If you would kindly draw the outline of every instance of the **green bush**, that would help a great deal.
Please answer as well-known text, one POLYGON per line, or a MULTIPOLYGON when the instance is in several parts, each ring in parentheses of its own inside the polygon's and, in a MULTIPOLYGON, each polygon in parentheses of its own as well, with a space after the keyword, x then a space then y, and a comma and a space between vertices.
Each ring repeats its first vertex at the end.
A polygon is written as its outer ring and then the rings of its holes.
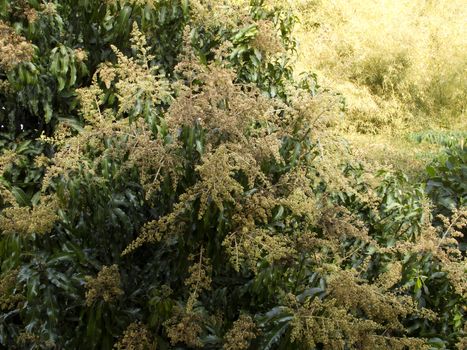
POLYGON ((220 3, 216 1, 63 1, 41 5, 32 0, 0 3, 4 47, 1 58, 2 152, 0 163, 0 345, 7 348, 134 349, 294 349, 463 348, 465 294, 465 262, 457 249, 456 224, 433 228, 429 202, 422 185, 410 183, 404 174, 381 172, 375 177, 353 160, 329 129, 339 109, 339 97, 320 89, 313 74, 294 82, 290 63, 295 43, 290 37, 294 16, 282 8, 270 8, 261 1, 220 3))
POLYGON ((438 131, 430 130, 421 132, 413 133, 409 135, 409 139, 418 143, 427 143, 439 145, 450 148, 459 146, 462 148, 467 138, 467 133, 462 131, 438 131))
POLYGON ((443 154, 430 165, 426 168, 428 177, 427 184, 427 192, 433 199, 434 203, 443 208, 445 213, 451 211, 456 208, 463 208, 467 203, 467 151, 462 144, 459 146, 452 146, 443 154))

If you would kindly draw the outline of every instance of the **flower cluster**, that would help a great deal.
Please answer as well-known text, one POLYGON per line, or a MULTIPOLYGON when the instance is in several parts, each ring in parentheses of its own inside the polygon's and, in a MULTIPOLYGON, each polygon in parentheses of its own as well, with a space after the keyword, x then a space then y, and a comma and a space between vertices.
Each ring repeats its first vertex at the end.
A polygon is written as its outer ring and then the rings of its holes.
POLYGON ((32 207, 20 207, 16 206, 3 209, 0 216, 0 231, 5 234, 17 233, 24 236, 35 234, 43 235, 50 232, 53 228, 55 223, 58 219, 57 211, 58 207, 58 204, 56 200, 52 198, 43 198, 41 203, 32 207))
POLYGON ((192 310, 187 310, 180 308, 176 308, 173 316, 164 323, 165 328, 173 346, 178 343, 184 343, 190 347, 197 348, 202 347, 202 343, 200 339, 200 336, 203 330, 202 323, 203 325, 203 319, 202 315, 197 313, 192 310))
POLYGON ((17 286, 17 281, 18 269, 14 269, 5 273, 0 279, 0 311, 7 311, 11 310, 17 306, 20 302, 24 300, 24 296, 20 292, 16 290, 17 286))
POLYGON ((35 49, 33 45, 23 37, 17 34, 14 29, 4 22, 0 20, 0 47, 2 47, 0 54, 0 68, 6 71, 12 70, 14 68, 19 64, 23 62, 28 62, 32 60, 34 55, 35 49))
POLYGON ((255 48, 263 54, 267 56, 272 56, 278 53, 281 53, 285 51, 284 47, 274 27, 274 24, 269 21, 260 20, 256 24, 258 29, 258 33, 255 37, 251 44, 255 48))
POLYGON ((103 266, 96 277, 87 276, 86 281, 86 303, 89 307, 95 302, 102 300, 107 303, 113 302, 124 293, 120 286, 121 282, 117 264, 111 266, 103 266))
POLYGON ((114 346, 115 349, 120 350, 155 350, 156 346, 149 331, 144 325, 139 322, 132 322, 126 329, 123 334, 121 338, 114 346))
POLYGON ((225 341, 223 348, 225 350, 246 350, 250 348, 251 341, 256 338, 257 334, 258 334, 257 327, 251 316, 243 314, 234 322, 231 329, 227 332, 224 339, 225 341))

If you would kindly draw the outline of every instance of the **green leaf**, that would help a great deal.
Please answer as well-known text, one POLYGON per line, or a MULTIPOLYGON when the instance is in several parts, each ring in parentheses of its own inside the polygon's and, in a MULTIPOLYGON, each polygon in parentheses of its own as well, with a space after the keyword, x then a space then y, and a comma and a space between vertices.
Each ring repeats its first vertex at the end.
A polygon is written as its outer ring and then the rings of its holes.
POLYGON ((12 193, 16 200, 19 206, 29 206, 31 203, 30 199, 22 189, 18 187, 12 187, 11 193, 12 193))
POLYGON ((49 123, 51 121, 52 117, 52 113, 53 113, 51 105, 48 103, 47 102, 44 106, 44 118, 46 123, 49 123))
MULTIPOLYGON (((261 338, 261 342, 260 349, 265 350, 271 350, 280 340, 287 330, 289 326, 289 322, 282 322, 284 323, 279 323, 265 334, 261 338)), ((289 320, 293 319, 292 318, 291 315, 289 320)))
POLYGON ((132 10, 132 8, 131 7, 126 5, 121 10, 117 19, 117 24, 116 26, 121 34, 122 33, 128 28, 131 28, 129 21, 132 10))
POLYGON ((29 140, 22 142, 15 150, 15 151, 17 154, 21 154, 25 153, 32 148, 31 147, 32 141, 30 140, 29 140))
POLYGON ((31 203, 32 205, 36 205, 40 203, 39 202, 41 197, 41 191, 37 191, 33 196, 31 199, 31 203))
POLYGON ((60 91, 64 89, 66 83, 65 79, 61 76, 58 76, 60 77, 57 77, 58 85, 58 91, 60 91))
POLYGON ((432 177, 436 176, 436 171, 433 166, 428 166, 426 169, 427 172, 430 177, 432 177))
POLYGON ((202 156, 204 152, 203 147, 203 146, 200 140, 196 140, 196 149, 198 153, 202 156))
POLYGON ((77 72, 75 64, 71 64, 70 67, 70 78, 68 84, 69 86, 73 86, 75 84, 77 77, 77 72))
POLYGON ((181 3, 182 9, 184 16, 187 16, 189 12, 189 0, 182 0, 181 3))
POLYGON ((77 119, 60 117, 57 120, 69 126, 76 131, 81 132, 84 130, 82 125, 81 124, 77 119))
POLYGON ((280 205, 276 214, 273 219, 273 221, 277 221, 281 219, 282 219, 284 212, 284 208, 281 204, 281 207, 280 205))

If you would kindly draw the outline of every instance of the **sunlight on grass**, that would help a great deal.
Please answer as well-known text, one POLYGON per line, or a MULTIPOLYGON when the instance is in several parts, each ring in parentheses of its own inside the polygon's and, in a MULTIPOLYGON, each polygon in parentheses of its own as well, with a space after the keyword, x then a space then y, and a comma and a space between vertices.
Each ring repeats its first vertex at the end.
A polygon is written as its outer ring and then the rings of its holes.
POLYGON ((465 24, 467 9, 463 0, 443 0, 439 1, 419 0, 388 1, 384 0, 304 0, 294 3, 301 19, 297 31, 299 46, 298 70, 316 72, 322 85, 342 93, 346 101, 346 117, 342 127, 345 135, 353 139, 355 144, 368 151, 367 157, 392 159, 403 167, 410 166, 419 150, 422 159, 433 150, 426 150, 427 145, 418 145, 407 136, 410 132, 462 130, 467 130, 465 107, 467 99, 467 28, 465 24))
POLYGON ((348 131, 373 134, 388 130, 418 130, 442 127, 466 127, 462 120, 465 115, 465 106, 467 99, 467 29, 465 22, 467 7, 463 0, 443 1, 404 0, 398 1, 370 0, 366 1, 352 0, 303 0, 296 3, 300 19, 297 34, 299 41, 298 69, 317 72, 322 83, 343 93, 346 98, 348 110, 348 131))

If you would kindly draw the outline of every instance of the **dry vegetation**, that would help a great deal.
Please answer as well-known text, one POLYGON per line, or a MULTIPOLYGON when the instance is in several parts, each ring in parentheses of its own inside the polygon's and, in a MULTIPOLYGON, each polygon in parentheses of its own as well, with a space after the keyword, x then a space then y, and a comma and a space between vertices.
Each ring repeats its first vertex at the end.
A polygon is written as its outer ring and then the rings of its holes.
POLYGON ((300 18, 298 29, 299 46, 298 71, 315 71, 322 85, 343 93, 346 103, 346 117, 341 129, 357 147, 367 149, 364 156, 377 161, 387 160, 406 170, 423 167, 433 156, 439 147, 413 142, 410 133, 431 130, 442 132, 453 130, 466 131, 465 104, 467 100, 467 27, 465 23, 467 8, 464 0, 402 0, 398 1, 380 0, 302 0, 294 3, 300 18))

